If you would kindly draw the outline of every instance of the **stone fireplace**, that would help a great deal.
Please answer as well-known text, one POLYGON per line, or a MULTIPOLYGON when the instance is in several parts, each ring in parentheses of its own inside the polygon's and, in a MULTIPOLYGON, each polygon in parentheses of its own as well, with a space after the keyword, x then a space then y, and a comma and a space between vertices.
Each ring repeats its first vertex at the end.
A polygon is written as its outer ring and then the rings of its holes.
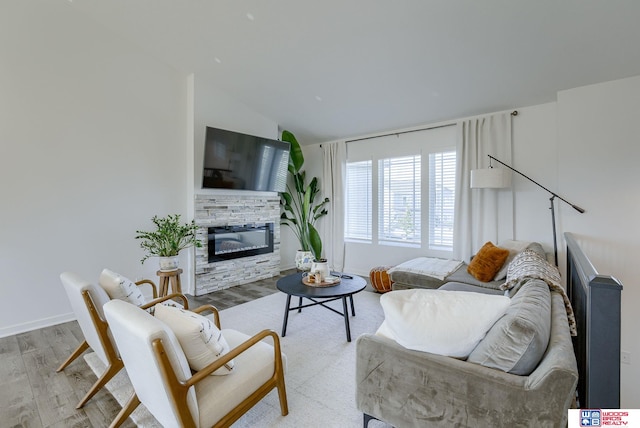
POLYGON ((203 246, 195 251, 195 296, 274 276, 280 273, 280 200, 277 194, 265 196, 247 192, 246 196, 242 194, 224 195, 195 194, 195 222, 198 227, 197 236, 203 246))

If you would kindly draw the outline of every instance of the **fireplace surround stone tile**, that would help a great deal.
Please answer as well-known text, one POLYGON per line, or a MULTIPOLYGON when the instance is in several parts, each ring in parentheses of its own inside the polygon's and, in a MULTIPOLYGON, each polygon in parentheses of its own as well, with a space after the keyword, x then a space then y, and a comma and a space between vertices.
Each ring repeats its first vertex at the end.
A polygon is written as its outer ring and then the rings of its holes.
POLYGON ((198 227, 197 238, 203 246, 195 249, 195 295, 199 296, 214 291, 252 282, 258 280, 272 277, 280 273, 280 200, 277 194, 270 195, 258 194, 247 192, 247 194, 195 194, 195 222, 198 227), (274 251, 270 253, 211 263, 208 262, 208 228, 215 226, 238 226, 250 223, 267 223, 274 222, 274 251))

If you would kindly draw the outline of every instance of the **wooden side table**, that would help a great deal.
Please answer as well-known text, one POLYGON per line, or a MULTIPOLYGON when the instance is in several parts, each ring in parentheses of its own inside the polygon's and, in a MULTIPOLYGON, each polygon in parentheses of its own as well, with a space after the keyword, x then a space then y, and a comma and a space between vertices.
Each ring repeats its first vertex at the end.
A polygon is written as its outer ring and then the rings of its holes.
POLYGON ((169 284, 171 283, 171 287, 172 293, 182 293, 181 289, 181 285, 180 274, 184 271, 180 268, 172 271, 164 271, 158 270, 157 273, 160 279, 159 284, 159 298, 168 295, 169 284))

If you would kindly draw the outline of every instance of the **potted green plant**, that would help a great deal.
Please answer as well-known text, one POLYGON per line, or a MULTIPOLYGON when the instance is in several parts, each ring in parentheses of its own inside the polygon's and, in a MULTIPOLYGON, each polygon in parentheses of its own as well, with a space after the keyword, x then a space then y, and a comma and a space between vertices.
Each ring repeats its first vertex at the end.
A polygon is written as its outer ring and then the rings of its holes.
POLYGON ((325 205, 329 202, 329 198, 316 200, 320 191, 317 177, 313 177, 308 184, 305 171, 303 170, 304 158, 301 148, 294 135, 290 131, 284 130, 282 134, 281 140, 291 143, 290 156, 288 170, 293 182, 293 189, 288 182, 285 192, 281 192, 281 223, 290 227, 299 241, 301 248, 296 256, 296 267, 301 270, 309 270, 312 260, 303 253, 312 254, 314 260, 320 260, 322 256, 322 240, 315 226, 316 221, 328 213, 325 205))
POLYGON ((137 230, 135 238, 141 240, 140 245, 146 252, 140 263, 142 263, 150 257, 155 256, 159 257, 160 270, 165 271, 170 271, 178 268, 178 254, 183 249, 191 247, 201 247, 202 245, 196 238, 197 227, 193 220, 189 223, 180 224, 180 214, 175 214, 160 218, 157 216, 152 217, 152 221, 156 226, 155 231, 143 231, 137 230))

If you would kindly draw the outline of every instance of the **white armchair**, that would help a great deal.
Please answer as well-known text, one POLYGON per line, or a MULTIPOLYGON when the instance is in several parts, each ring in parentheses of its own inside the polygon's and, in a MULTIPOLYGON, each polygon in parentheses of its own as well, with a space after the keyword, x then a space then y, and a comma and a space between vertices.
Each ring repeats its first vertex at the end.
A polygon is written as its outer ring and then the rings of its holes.
POLYGON ((112 427, 118 427, 141 402, 163 426, 171 427, 175 426, 190 427, 229 426, 273 389, 277 387, 282 415, 288 415, 283 362, 278 335, 274 331, 265 330, 251 337, 236 331, 226 329, 221 331, 231 350, 192 375, 185 353, 172 329, 162 321, 133 305, 113 299, 104 306, 106 317, 135 391, 134 395, 113 422, 112 427), (232 360, 234 364, 233 372, 222 376, 210 375, 227 364, 232 360), (273 346, 261 340, 269 337, 273 340, 273 346))
MULTIPOLYGON (((85 339, 78 347, 56 371, 62 371, 86 350, 91 348, 107 367, 104 372, 77 405, 78 409, 84 406, 123 366, 117 350, 109 336, 109 328, 103 314, 103 305, 111 300, 108 294, 101 286, 95 285, 70 272, 61 273, 60 278, 85 339)), ((182 301, 183 306, 188 307, 187 299, 183 295, 173 294, 144 304, 141 308, 148 308, 161 301, 177 298, 182 301)), ((151 283, 155 291, 155 285, 146 279, 139 283, 151 283)))

